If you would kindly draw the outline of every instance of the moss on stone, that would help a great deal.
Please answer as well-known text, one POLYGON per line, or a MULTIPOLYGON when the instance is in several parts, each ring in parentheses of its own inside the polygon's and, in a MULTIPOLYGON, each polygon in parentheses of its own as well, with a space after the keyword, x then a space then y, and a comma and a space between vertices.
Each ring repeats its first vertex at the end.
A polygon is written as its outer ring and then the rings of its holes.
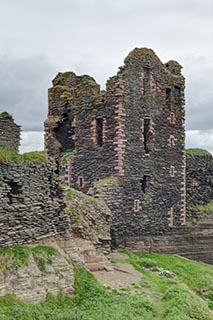
POLYGON ((70 161, 73 157, 75 153, 75 149, 71 150, 70 150, 66 152, 61 155, 60 160, 62 162, 66 162, 70 161))
POLYGON ((78 231, 82 236, 82 237, 92 241, 98 241, 99 238, 110 238, 109 224, 111 219, 110 216, 110 212, 104 201, 94 198, 83 193, 75 189, 64 187, 65 194, 66 198, 67 209, 66 211, 70 219, 71 225, 74 231, 78 231))
POLYGON ((5 112, 0 113, 0 119, 9 118, 9 119, 13 119, 12 114, 11 116, 8 112, 4 111, 5 112))
POLYGON ((111 176, 107 176, 109 177, 106 177, 95 182, 95 185, 99 186, 102 185, 113 185, 118 183, 118 181, 117 177, 111 176))
POLYGON ((195 206, 195 208, 194 209, 200 213, 206 214, 208 215, 213 214, 213 200, 208 203, 209 204, 203 205, 199 205, 195 206))

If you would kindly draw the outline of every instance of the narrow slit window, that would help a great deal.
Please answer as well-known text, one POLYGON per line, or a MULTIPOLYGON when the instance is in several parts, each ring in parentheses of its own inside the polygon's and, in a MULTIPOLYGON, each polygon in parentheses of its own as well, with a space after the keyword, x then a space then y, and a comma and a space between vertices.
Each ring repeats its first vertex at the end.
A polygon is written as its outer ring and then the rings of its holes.
POLYGON ((144 119, 144 129, 143 133, 144 139, 143 138, 144 142, 144 148, 146 154, 147 152, 147 155, 150 151, 148 145, 148 144, 150 137, 149 138, 150 132, 150 126, 151 120, 147 118, 148 119, 144 119))
POLYGON ((98 118, 96 119, 97 131, 97 143, 99 147, 100 145, 100 148, 103 144, 103 120, 104 122, 103 118, 98 118))
POLYGON ((170 115, 170 124, 175 124, 176 120, 175 115, 176 114, 172 113, 170 115))
POLYGON ((149 176, 145 175, 144 174, 143 179, 140 180, 141 190, 143 193, 146 193, 148 178, 148 177, 149 176))

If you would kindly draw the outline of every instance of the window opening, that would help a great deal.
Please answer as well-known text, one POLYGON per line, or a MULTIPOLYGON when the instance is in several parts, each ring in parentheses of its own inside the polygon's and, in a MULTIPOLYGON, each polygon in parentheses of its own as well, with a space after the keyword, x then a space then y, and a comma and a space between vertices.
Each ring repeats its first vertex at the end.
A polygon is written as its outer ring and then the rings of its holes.
POLYGON ((175 102, 179 105, 181 105, 181 88, 179 86, 175 86, 174 89, 175 98, 175 102))
POLYGON ((150 131, 149 133, 150 129, 150 124, 151 120, 149 119, 144 119, 144 129, 143 133, 144 139, 144 147, 145 153, 150 153, 148 152, 150 151, 148 146, 150 131))
POLYGON ((100 145, 100 148, 103 144, 103 118, 98 118, 96 119, 97 131, 97 143, 99 147, 100 145))
POLYGON ((83 186, 83 177, 79 177, 79 185, 81 189, 83 186))
POLYGON ((145 175, 144 174, 143 179, 140 180, 141 187, 141 191, 144 193, 146 193, 148 178, 148 177, 149 176, 145 175))
POLYGON ((175 115, 176 114, 172 113, 170 115, 170 122, 171 124, 175 124, 175 119, 176 121, 175 115))

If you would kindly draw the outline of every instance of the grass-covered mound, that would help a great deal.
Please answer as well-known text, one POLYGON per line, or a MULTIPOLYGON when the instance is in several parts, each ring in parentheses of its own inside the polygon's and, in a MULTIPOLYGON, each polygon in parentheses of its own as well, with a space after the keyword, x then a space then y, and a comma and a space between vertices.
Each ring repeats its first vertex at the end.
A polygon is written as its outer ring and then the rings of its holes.
POLYGON ((42 151, 34 151, 22 154, 19 154, 18 151, 17 151, 13 149, 8 149, 0 148, 0 164, 7 163, 12 163, 24 165, 29 165, 40 166, 46 162, 48 158, 46 152, 42 151))
POLYGON ((90 240, 94 242, 99 242, 100 239, 108 239, 109 245, 109 252, 110 250, 110 231, 111 213, 103 200, 95 198, 75 189, 67 187, 63 187, 64 192, 66 197, 66 211, 69 217, 71 226, 73 231, 81 234, 83 238, 90 240))
POLYGON ((137 255, 129 253, 125 262, 130 263, 141 272, 141 283, 136 287, 141 288, 135 293, 131 293, 127 290, 123 292, 107 288, 98 284, 94 277, 83 269, 76 270, 75 291, 74 297, 68 297, 62 293, 57 297, 49 296, 45 302, 36 305, 28 304, 16 299, 12 296, 7 296, 0 299, 0 320, 10 320, 8 319, 21 320, 43 320, 47 319, 56 320, 149 320, 154 319, 161 320, 209 320, 213 319, 213 314, 211 310, 213 306, 213 267, 205 264, 192 261, 172 255, 144 254, 137 255), (169 270, 173 276, 169 279, 162 270, 169 270))
POLYGON ((198 148, 189 148, 191 149, 186 149, 186 157, 189 157, 187 158, 191 157, 196 156, 211 155, 211 153, 204 149, 198 148))

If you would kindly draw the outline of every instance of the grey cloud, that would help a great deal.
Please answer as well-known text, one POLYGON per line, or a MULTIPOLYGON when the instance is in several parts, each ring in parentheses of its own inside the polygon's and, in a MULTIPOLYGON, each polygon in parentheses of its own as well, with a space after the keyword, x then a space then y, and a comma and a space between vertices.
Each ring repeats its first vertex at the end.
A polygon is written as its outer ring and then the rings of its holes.
POLYGON ((212 130, 202 131, 194 130, 190 130, 186 131, 186 147, 189 148, 200 148, 205 149, 212 153, 213 155, 213 128, 212 130))
MULTIPOLYGON (((17 122, 24 125, 24 130, 42 130, 47 111, 47 89, 50 85, 50 81, 58 71, 73 71, 79 74, 89 74, 104 86, 106 79, 116 73, 118 66, 122 65, 124 57, 135 47, 151 47, 164 62, 173 59, 178 60, 183 66, 187 87, 186 92, 187 128, 201 130, 211 129, 213 116, 212 112, 213 94, 212 80, 213 76, 213 64, 212 57, 213 44, 212 40, 213 32, 212 18, 213 14, 213 0, 158 0, 38 0, 34 1, 24 0, 0 1, 0 109, 6 109, 13 113, 17 122)), ((197 136, 193 130, 190 136, 197 136)))
POLYGON ((213 128, 213 88, 212 84, 213 72, 213 59, 212 61, 203 57, 194 58, 192 56, 190 60, 186 65, 186 87, 187 85, 186 94, 186 99, 187 121, 187 128, 190 130, 205 130, 213 128))
POLYGON ((50 85, 50 81, 54 74, 54 67, 48 62, 44 56, 35 56, 24 59, 2 56, 0 59, 0 112, 5 110, 13 114, 16 122, 23 126, 23 130, 30 131, 38 131, 43 129, 43 122, 47 114, 47 89, 50 85))

